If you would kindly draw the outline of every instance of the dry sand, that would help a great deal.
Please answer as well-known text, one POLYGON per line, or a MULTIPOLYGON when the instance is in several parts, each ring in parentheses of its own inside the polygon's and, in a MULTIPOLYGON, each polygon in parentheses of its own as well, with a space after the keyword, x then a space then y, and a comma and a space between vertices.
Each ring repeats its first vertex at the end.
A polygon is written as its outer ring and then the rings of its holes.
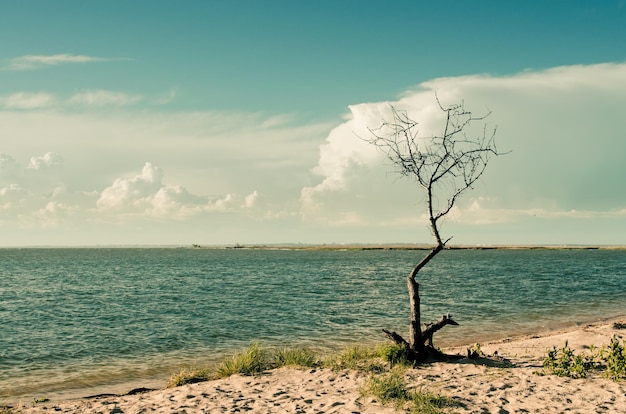
MULTIPOLYGON (((460 404, 447 411, 460 413, 626 413, 626 381, 614 382, 595 374, 583 379, 572 379, 537 375, 547 351, 553 346, 561 347, 567 339, 571 348, 580 353, 592 344, 598 347, 608 344, 612 336, 617 335, 623 341, 626 331, 615 327, 611 321, 542 335, 502 340, 482 345, 481 349, 488 355, 496 354, 510 361, 512 365, 499 363, 495 358, 429 364, 407 371, 408 383, 420 389, 446 395, 460 404)), ((39 404, 25 403, 17 409, 22 413, 47 413, 58 412, 81 413, 230 413, 240 412, 259 413, 391 413, 402 412, 381 405, 371 397, 362 397, 359 390, 367 379, 367 374, 352 371, 336 372, 326 369, 301 369, 283 368, 253 377, 235 376, 225 379, 125 396, 110 396, 39 404)), ((465 353, 465 347, 446 350, 450 352, 465 353)))

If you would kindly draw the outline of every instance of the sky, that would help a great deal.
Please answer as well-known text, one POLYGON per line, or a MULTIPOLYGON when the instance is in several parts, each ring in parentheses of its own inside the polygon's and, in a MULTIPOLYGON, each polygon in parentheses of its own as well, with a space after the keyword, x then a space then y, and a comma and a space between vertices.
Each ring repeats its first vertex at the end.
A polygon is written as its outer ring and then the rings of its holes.
POLYGON ((366 142, 370 130, 388 119, 390 107, 407 111, 427 136, 442 130, 445 122, 436 97, 445 106, 461 103, 478 116, 490 113, 483 126, 497 129, 496 146, 507 155, 492 158, 482 179, 461 198, 442 224, 441 235, 455 245, 548 244, 626 245, 626 82, 626 0, 585 1, 493 1, 465 2, 337 0, 130 1, 4 0, 0 8, 0 246, 183 245, 381 243, 433 243, 426 219, 423 193, 414 181, 398 176, 381 151, 366 142))

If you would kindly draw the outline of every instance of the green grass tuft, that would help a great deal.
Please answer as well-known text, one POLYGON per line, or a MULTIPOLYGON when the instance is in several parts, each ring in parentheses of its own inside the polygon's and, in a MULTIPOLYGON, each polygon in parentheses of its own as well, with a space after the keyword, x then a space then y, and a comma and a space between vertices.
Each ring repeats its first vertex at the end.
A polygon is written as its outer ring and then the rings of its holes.
POLYGON ((405 375, 406 367, 397 365, 388 372, 380 375, 372 375, 365 386, 361 391, 363 395, 372 395, 383 404, 392 404, 398 409, 406 409, 410 413, 437 414, 441 413, 444 408, 457 405, 449 398, 429 392, 408 389, 405 380, 405 375))
POLYGON ((320 362, 316 355, 308 349, 302 348, 280 348, 275 351, 274 356, 274 363, 275 367, 295 366, 296 367, 313 367, 318 366, 320 362))
POLYGON ((409 394, 404 379, 404 369, 399 369, 396 367, 389 372, 384 374, 371 376, 362 392, 366 395, 371 395, 378 399, 381 403, 386 404, 393 402, 396 406, 401 406, 409 400, 409 394))
POLYGON ((183 368, 178 372, 172 375, 167 385, 168 388, 181 386, 187 384, 202 382, 215 378, 211 371, 207 368, 183 368))
POLYGON ((437 414, 442 413, 443 408, 458 406, 456 402, 450 398, 429 392, 421 391, 411 391, 411 404, 409 410, 410 413, 417 414, 437 414))
POLYGON ((273 367, 270 361, 270 356, 267 351, 261 349, 258 343, 254 342, 243 352, 235 355, 230 358, 224 359, 217 369, 217 377, 224 378, 235 374, 250 375, 262 372, 273 367))
POLYGON ((352 369, 367 372, 375 372, 379 373, 384 371, 384 367, 378 356, 377 352, 374 348, 359 345, 346 348, 346 349, 338 354, 327 357, 323 365, 336 371, 339 371, 347 369, 352 369))

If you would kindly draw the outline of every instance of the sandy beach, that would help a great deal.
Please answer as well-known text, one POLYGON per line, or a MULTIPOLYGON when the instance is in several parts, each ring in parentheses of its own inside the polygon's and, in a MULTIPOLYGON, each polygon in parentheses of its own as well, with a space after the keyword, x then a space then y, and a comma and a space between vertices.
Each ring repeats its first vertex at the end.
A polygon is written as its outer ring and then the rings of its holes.
MULTIPOLYGON (((530 336, 503 339, 480 345, 484 355, 498 356, 452 362, 439 362, 427 364, 407 370, 406 377, 409 386, 445 396, 453 400, 457 406, 445 408, 444 412, 467 413, 626 413, 626 381, 615 382, 594 372, 584 379, 563 378, 551 375, 540 376, 535 373, 542 370, 542 361, 553 346, 562 347, 566 340, 575 352, 587 352, 590 346, 601 347, 607 345, 615 334, 623 342, 626 332, 617 322, 625 323, 625 318, 609 321, 558 331, 538 333, 530 336), (507 363, 502 363, 499 358, 506 358, 507 363)), ((26 413, 66 412, 71 413, 140 413, 155 412, 178 413, 232 413, 236 412, 269 413, 389 413, 403 412, 391 406, 383 406, 375 398, 363 396, 361 390, 370 374, 354 371, 335 372, 325 368, 282 368, 254 376, 235 375, 229 378, 123 396, 111 395, 65 401, 51 401, 43 403, 23 402, 14 406, 15 412, 26 413)), ((448 353, 466 353, 466 347, 446 349, 448 353)))

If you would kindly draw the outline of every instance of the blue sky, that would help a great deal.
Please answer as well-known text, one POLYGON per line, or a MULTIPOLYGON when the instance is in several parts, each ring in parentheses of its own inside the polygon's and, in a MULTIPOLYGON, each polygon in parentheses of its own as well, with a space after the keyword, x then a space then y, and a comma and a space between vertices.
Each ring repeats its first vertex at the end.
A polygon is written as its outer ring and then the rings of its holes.
POLYGON ((444 225, 444 234, 463 244, 626 244, 625 142, 621 124, 626 106, 626 1, 521 1, 517 2, 333 1, 6 1, 0 4, 0 175, 0 246, 33 245, 429 242, 418 188, 394 175, 382 156, 355 137, 380 123, 390 104, 407 110, 428 130, 436 131, 441 119, 436 112, 435 91, 448 105, 462 100, 473 112, 493 111, 487 122, 498 127, 498 145, 512 153, 494 160, 476 189, 466 196, 444 225))

